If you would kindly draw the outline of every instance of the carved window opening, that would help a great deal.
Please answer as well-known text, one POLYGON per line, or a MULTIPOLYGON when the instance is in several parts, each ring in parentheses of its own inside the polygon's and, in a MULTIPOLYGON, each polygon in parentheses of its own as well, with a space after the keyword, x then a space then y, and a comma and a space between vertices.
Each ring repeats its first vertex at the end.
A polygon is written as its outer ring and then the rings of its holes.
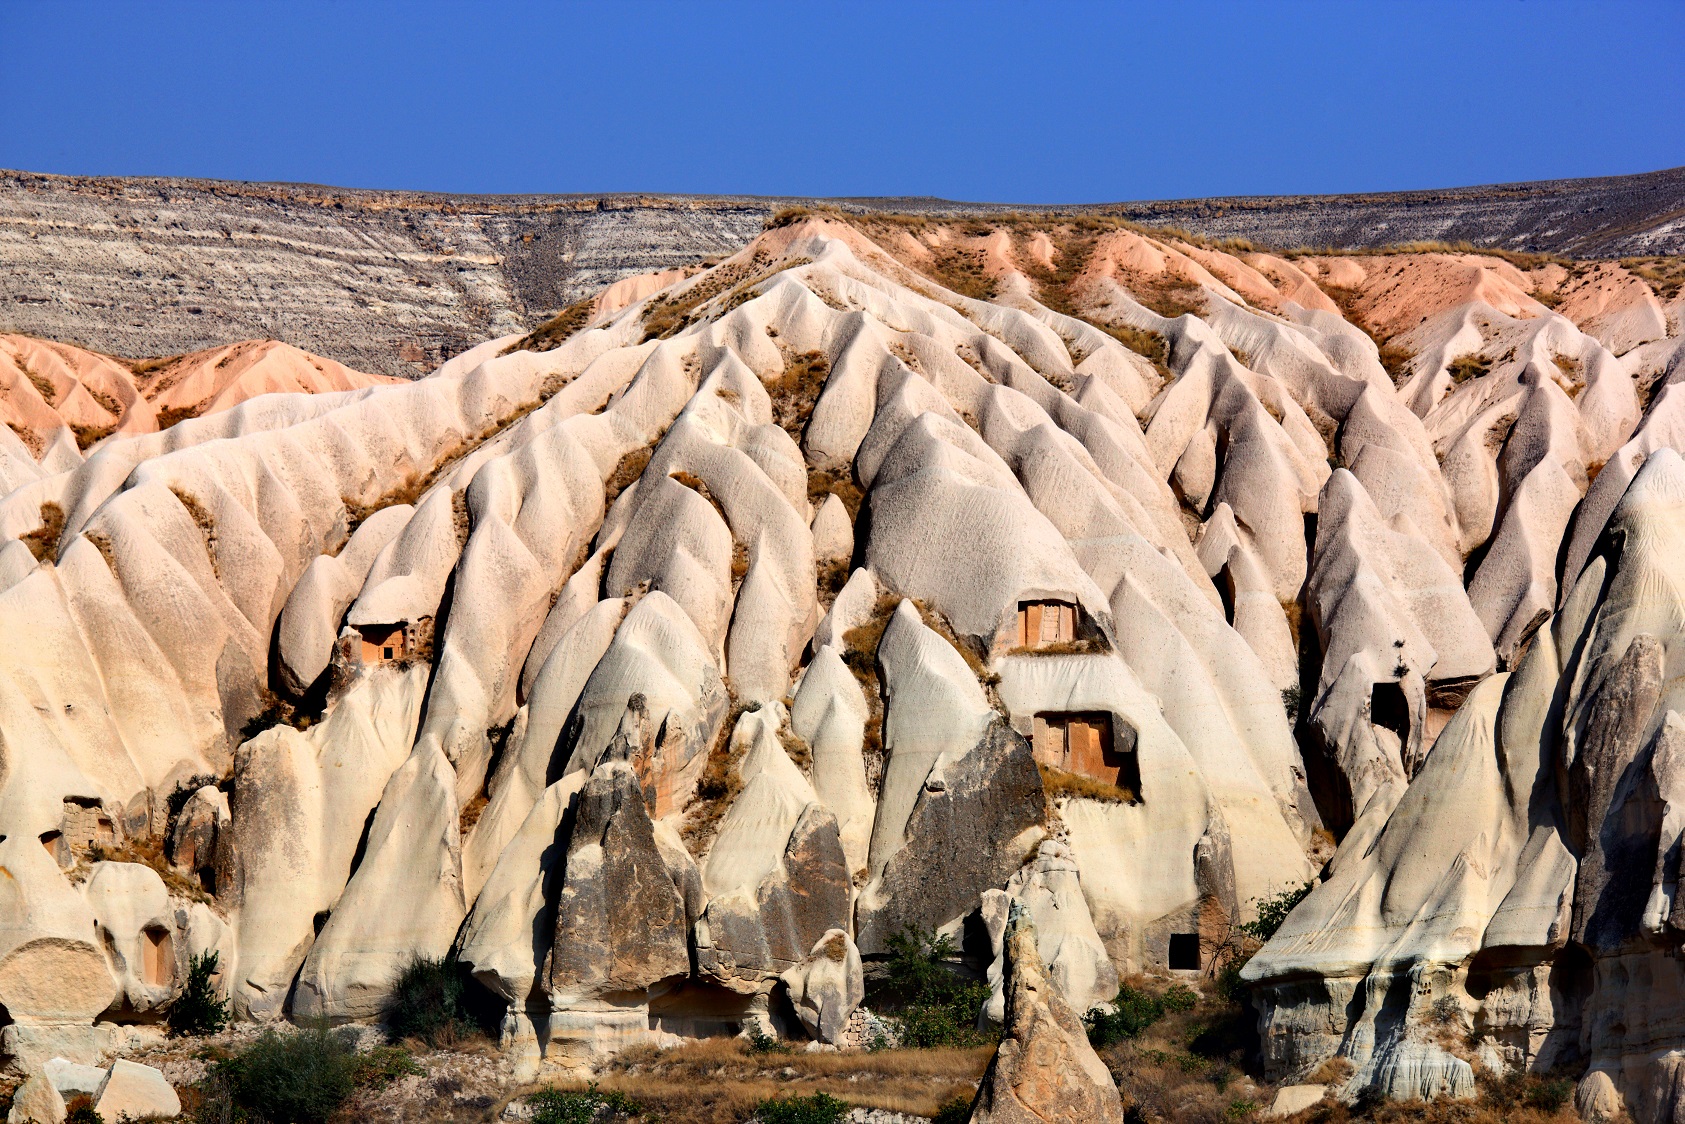
POLYGON ((1065 601, 1043 600, 1019 601, 1017 622, 1016 647, 1035 649, 1076 641, 1081 611, 1077 605, 1065 601))
POLYGON ((53 830, 41 834, 39 838, 44 850, 56 863, 60 863, 60 842, 62 838, 62 831, 53 830))
POLYGON ((1129 793, 1131 803, 1140 800, 1141 783, 1134 730, 1125 725, 1115 733, 1112 715, 1106 712, 1048 712, 1035 715, 1032 738, 1034 755, 1041 764, 1117 787, 1129 793))
POLYGON ((1373 684, 1370 703, 1370 723, 1379 730, 1390 731, 1396 738, 1401 749, 1409 743, 1410 719, 1407 700, 1399 683, 1395 681, 1384 681, 1373 684))
POLYGON ((1198 971, 1202 966, 1201 961, 1200 939, 1198 933, 1174 933, 1169 936, 1168 957, 1168 967, 1172 970, 1198 971))
POLYGON ((407 651, 407 630, 404 624, 360 625, 358 630, 362 638, 362 662, 366 665, 373 665, 406 657, 407 651))
POLYGON ((142 979, 148 987, 167 987, 172 984, 174 975, 173 946, 168 930, 158 927, 149 927, 142 930, 142 979))

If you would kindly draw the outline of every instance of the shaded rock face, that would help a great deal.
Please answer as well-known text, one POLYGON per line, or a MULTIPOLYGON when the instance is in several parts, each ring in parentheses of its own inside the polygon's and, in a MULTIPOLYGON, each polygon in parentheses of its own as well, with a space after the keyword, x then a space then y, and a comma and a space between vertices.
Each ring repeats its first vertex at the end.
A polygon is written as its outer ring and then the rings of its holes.
POLYGON ((743 893, 715 899, 706 910, 708 941, 696 949, 699 974, 733 990, 761 991, 781 973, 808 958, 815 942, 831 931, 842 931, 848 925, 852 888, 833 815, 820 805, 810 803, 796 823, 777 869, 756 886, 753 898, 743 893))
POLYGON ((1005 1008, 1002 1039, 983 1076, 970 1115, 971 1121, 1022 1124, 1067 1120, 1102 1124, 1121 1124, 1124 1117, 1120 1095, 1111 1075, 1090 1046, 1083 1024, 1044 972, 1033 925, 1026 908, 1014 906, 1005 930, 1005 1008))
POLYGON ((556 996, 579 997, 640 990, 688 971, 684 902, 657 845, 635 772, 621 764, 607 764, 595 774, 581 793, 556 911, 555 934, 545 976, 547 986, 556 996))
POLYGON ((1277 1080, 1309 1073, 1333 1055, 1355 1063, 1347 1093, 1367 1083, 1397 1097, 1472 1096, 1476 1068, 1580 1071, 1578 1102, 1588 1117, 1674 1121, 1685 1112, 1677 1093, 1685 994, 1677 953, 1685 933, 1676 924, 1682 791, 1678 765, 1685 732, 1673 679, 1679 633, 1678 549, 1685 508, 1685 461, 1667 450, 1650 457, 1609 520, 1611 548, 1593 556, 1513 674, 1494 676, 1473 691, 1398 804, 1357 824, 1329 876, 1244 970, 1257 982, 1266 1060, 1277 1080))
MULTIPOLYGON (((1336 1054, 1352 1068, 1338 1095, 1460 1096, 1483 1072, 1566 1067, 1596 1110, 1667 1120, 1685 1034, 1679 893, 1685 493, 1677 297, 1649 266, 1536 264, 1453 252, 1283 256, 1152 236, 1111 220, 909 225, 829 213, 791 217, 707 270, 631 277, 532 339, 490 338, 418 380, 258 395, 155 431, 113 432, 88 456, 63 434, 41 449, 0 426, 0 636, 0 717, 0 1062, 27 1077, 53 1058, 108 1062, 120 1022, 164 1019, 195 954, 217 952, 219 985, 241 1020, 374 1019, 406 962, 452 954, 505 1006, 502 1040, 522 1081, 576 1076, 631 1043, 762 1030, 848 1042, 865 968, 906 927, 955 936, 970 970, 997 985, 986 1017, 1010 1022, 1007 920, 1014 902, 1035 922, 1039 978, 1080 1011, 1135 973, 1209 972, 1262 902, 1311 878, 1337 838, 1317 888, 1250 963, 1270 1073, 1302 1082, 1336 1054), (953 252, 984 263, 992 300, 944 289, 953 252)), ((76 415, 104 382, 0 363, 0 396, 76 415)), ((1025 1105, 1070 1093, 1030 1049, 1041 1040, 1086 1072, 1066 1029, 1018 1036, 1025 1105)))
POLYGON ((907 824, 904 846, 890 860, 876 884, 883 906, 870 909, 863 903, 856 920, 858 938, 863 954, 884 953, 888 938, 907 928, 935 930, 975 910, 983 891, 1000 886, 1021 865, 1035 841, 1026 834, 1038 830, 1045 816, 1045 796, 1029 743, 1006 724, 997 721, 974 748, 927 779, 907 824))

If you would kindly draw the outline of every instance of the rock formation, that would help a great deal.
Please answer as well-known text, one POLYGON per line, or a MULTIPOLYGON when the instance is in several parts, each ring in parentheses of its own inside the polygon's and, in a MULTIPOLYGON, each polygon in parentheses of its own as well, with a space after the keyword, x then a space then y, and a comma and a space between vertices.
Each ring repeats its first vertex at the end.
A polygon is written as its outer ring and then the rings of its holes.
MULTIPOLYGON (((862 999, 864 975, 906 928, 952 937, 1017 1045, 991 1076, 990 1112, 1033 1115, 1063 1097, 1115 1116, 1074 1020, 1130 974, 1211 972, 1263 901, 1316 877, 1316 888, 1249 965, 1271 1077, 1301 1083, 1332 1057, 1351 1065, 1338 1094, 1465 1095, 1482 1072, 1571 1068, 1587 1107, 1651 1122, 1676 1119, 1685 1023, 1676 975, 1682 746, 1674 653, 1685 616, 1685 472, 1679 289, 1622 266, 1570 267, 1451 251, 1285 256, 1156 235, 1115 219, 1003 218, 995 227, 819 212, 788 214, 708 270, 626 283, 591 312, 481 343, 415 381, 273 389, 159 429, 125 423, 82 453, 65 433, 0 457, 0 634, 28 639, 0 650, 0 1054, 32 1082, 49 1062, 109 1065, 126 1025, 164 1019, 194 954, 213 950, 238 1019, 371 1020, 412 958, 453 956, 504 1012, 502 1040, 524 1080, 582 1071, 627 1044, 748 1030, 837 1042, 862 999)), ((245 360, 228 361, 178 360, 212 383, 245 360)))
POLYGON ((1087 1124, 1121 1124, 1125 1116, 1117 1086, 1088 1041, 1085 1028, 1058 988, 1047 976, 1028 909, 1014 903, 1004 932, 1005 998, 1003 1037, 983 1076, 969 1120, 1018 1124, 1049 1124, 1054 1121, 1078 1121, 1087 1124))

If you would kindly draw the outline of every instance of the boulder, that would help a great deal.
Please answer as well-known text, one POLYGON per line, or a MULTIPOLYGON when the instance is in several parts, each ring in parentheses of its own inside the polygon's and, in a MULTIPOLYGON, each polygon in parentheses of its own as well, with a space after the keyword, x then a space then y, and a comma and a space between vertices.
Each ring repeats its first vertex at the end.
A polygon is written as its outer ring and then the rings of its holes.
POLYGON ((811 1036, 820 1041, 833 1044, 838 1042, 852 1015, 864 998, 863 968, 858 948, 844 930, 839 928, 826 932, 813 947, 805 960, 785 971, 781 976, 798 1017, 811 1036))
MULTIPOLYGON (((63 1124, 66 1118, 66 1101, 47 1074, 37 1073, 28 1078, 15 1092, 7 1117, 7 1124, 63 1124)), ((98 1071, 103 1080, 104 1071, 98 1071)))
POLYGON ((105 1119, 115 1121, 130 1118, 159 1117, 170 1118, 181 1114, 181 1103, 175 1090, 157 1069, 120 1058, 112 1066, 94 1097, 94 1109, 105 1119))

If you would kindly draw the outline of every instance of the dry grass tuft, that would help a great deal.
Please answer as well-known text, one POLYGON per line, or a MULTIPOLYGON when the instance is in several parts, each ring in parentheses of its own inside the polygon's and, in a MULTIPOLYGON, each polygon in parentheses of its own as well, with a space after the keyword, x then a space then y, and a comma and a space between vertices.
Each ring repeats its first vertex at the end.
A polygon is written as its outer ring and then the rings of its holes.
POLYGON ((824 500, 826 496, 834 494, 843 503, 852 523, 857 522, 864 495, 853 479, 851 464, 835 468, 813 468, 808 471, 808 500, 817 508, 824 500))
POLYGON ((1360 294, 1356 289, 1324 283, 1319 287, 1338 307, 1344 319, 1369 335, 1376 345, 1382 367, 1386 370, 1396 386, 1401 385, 1409 378, 1410 364, 1414 357, 1414 353, 1378 334, 1357 310, 1357 304, 1360 294))
POLYGON ((1458 357, 1449 363, 1447 370, 1453 385, 1460 385, 1468 381, 1482 377, 1491 371, 1491 361, 1481 356, 1472 354, 1458 357))
POLYGON ((734 699, 710 748, 706 763, 685 811, 685 819, 680 834, 692 854, 701 855, 714 836, 720 820, 742 789, 744 784, 740 767, 747 750, 735 746, 733 734, 738 720, 746 708, 734 699))
POLYGON ((1139 795, 1130 789, 1114 785, 1089 777, 1064 771, 1047 765, 1038 763, 1046 796, 1050 801, 1060 797, 1087 799, 1105 803, 1128 804, 1139 804, 1139 795))
POLYGON ((76 440, 79 451, 84 452, 116 430, 114 425, 92 426, 71 423, 70 427, 76 440))
POLYGON ((623 491, 640 478, 649 461, 660 438, 650 444, 633 450, 623 456, 605 482, 605 509, 613 504, 623 491))
MULTIPOLYGON (((1099 1054, 1118 1083, 1128 1120, 1207 1124, 1231 1124, 1252 1117, 1273 1100, 1273 1091, 1256 1085, 1243 1074, 1248 1030, 1254 1018, 1249 1008, 1214 987, 1191 1007, 1167 1004, 1163 1015, 1133 1037, 1101 1049, 1099 1054)), ((1170 988, 1170 980, 1134 977, 1125 984, 1136 991, 1160 996, 1170 988)))
POLYGON ((170 407, 157 412, 157 423, 160 431, 165 430, 179 423, 199 416, 203 403, 199 403, 190 406, 182 407, 170 407))
POLYGON ((1685 256, 1656 256, 1622 259, 1620 264, 1630 273, 1644 280, 1660 300, 1670 301, 1685 288, 1685 256))
POLYGON ((519 350, 542 352, 553 350, 584 328, 593 314, 595 301, 594 297, 576 302, 541 324, 527 335, 506 347, 500 354, 506 355, 519 350))
POLYGON ((38 562, 56 563, 60 541, 66 522, 66 514, 58 502, 46 501, 39 506, 41 525, 20 537, 38 562))
POLYGON ((670 479, 696 492, 711 504, 729 528, 730 523, 723 505, 713 494, 704 480, 685 470, 679 470, 669 474, 670 479))
POLYGON ((764 383, 771 400, 774 422, 786 431, 797 444, 801 444, 807 423, 828 379, 830 369, 825 354, 816 350, 786 357, 785 370, 777 377, 764 383))
POLYGON ((822 610, 828 611, 851 574, 851 565, 849 559, 832 559, 818 563, 816 571, 818 597, 822 610))
POLYGON ((884 712, 881 684, 877 673, 876 652, 891 615, 901 599, 893 594, 881 594, 877 600, 870 618, 865 623, 844 632, 842 658, 859 684, 866 699, 869 711, 865 725, 862 750, 866 763, 868 780, 875 797, 882 774, 884 749, 882 735, 884 712))
POLYGON ((1170 380, 1172 376, 1168 366, 1170 352, 1168 341, 1159 333, 1121 325, 1099 324, 1101 328, 1127 348, 1149 360, 1162 378, 1170 380))
POLYGON ((204 541, 207 554, 213 573, 220 579, 220 568, 217 550, 218 535, 215 520, 211 512, 193 495, 177 488, 171 488, 172 493, 182 505, 200 531, 204 541))
POLYGON ((659 1113, 665 1124, 736 1124, 750 1118, 760 1102, 771 1098, 827 1093, 856 1106, 929 1117, 955 1096, 971 1098, 993 1048, 892 1050, 872 1052, 796 1053, 761 1056, 751 1054, 742 1038, 713 1038, 666 1050, 640 1046, 620 1053, 598 1072, 599 1088, 623 1093, 659 1113))

